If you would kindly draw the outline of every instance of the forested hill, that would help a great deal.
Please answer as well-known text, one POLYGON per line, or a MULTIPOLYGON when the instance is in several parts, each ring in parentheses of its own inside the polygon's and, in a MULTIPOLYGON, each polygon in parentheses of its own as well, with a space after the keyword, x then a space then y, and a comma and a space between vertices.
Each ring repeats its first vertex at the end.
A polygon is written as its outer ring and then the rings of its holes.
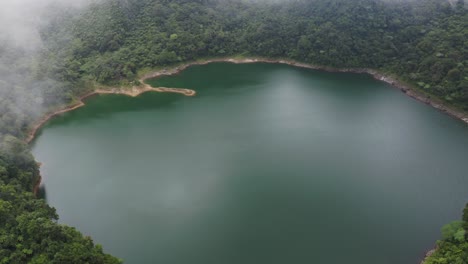
POLYGON ((393 75, 429 94, 443 99, 449 103, 468 111, 468 12, 461 0, 452 5, 447 0, 298 0, 292 1, 200 0, 196 1, 174 0, 100 0, 79 10, 52 5, 42 15, 49 18, 48 23, 40 24, 40 34, 43 45, 39 50, 31 52, 7 43, 0 44, 0 92, 0 132, 22 136, 32 121, 52 107, 68 102, 97 83, 110 84, 123 84, 133 81, 141 70, 207 57, 221 57, 243 55, 276 58, 287 58, 319 65, 338 67, 361 67, 377 69, 384 73, 393 75))
POLYGON ((61 69, 65 66, 66 72, 61 79, 73 81, 85 77, 104 83, 110 83, 133 78, 141 68, 160 66, 207 56, 226 56, 242 54, 257 56, 289 58, 315 64, 339 67, 364 67, 378 69, 386 73, 394 74, 430 93, 467 108, 468 98, 468 39, 468 13, 461 1, 452 8, 448 1, 436 0, 412 1, 338 0, 281 1, 275 5, 260 1, 255 2, 218 0, 192 1, 176 0, 171 1, 157 0, 120 0, 96 4, 79 16, 61 21, 44 30, 44 37, 50 49, 43 57, 52 65, 66 61, 68 65, 59 65, 61 69), (62 32, 70 32, 71 36, 63 46, 62 32))
MULTIPOLYGON (((68 103, 98 85, 130 85, 136 81, 139 74, 149 69, 202 58, 237 56, 258 56, 272 58, 287 58, 322 66, 372 68, 397 77, 426 93, 456 107, 468 111, 468 11, 463 1, 431 0, 290 0, 278 1, 256 0, 97 0, 80 8, 53 4, 42 10, 36 26, 40 45, 33 46, 32 41, 20 46, 0 29, 0 263, 115 263, 119 260, 103 253, 101 248, 72 228, 56 224, 56 212, 41 200, 34 198, 31 192, 39 177, 38 167, 23 140, 32 123, 48 111, 68 103)), ((465 239, 468 217, 465 221, 449 226, 448 233, 440 243, 440 249, 428 263, 466 263, 468 244, 465 239)))

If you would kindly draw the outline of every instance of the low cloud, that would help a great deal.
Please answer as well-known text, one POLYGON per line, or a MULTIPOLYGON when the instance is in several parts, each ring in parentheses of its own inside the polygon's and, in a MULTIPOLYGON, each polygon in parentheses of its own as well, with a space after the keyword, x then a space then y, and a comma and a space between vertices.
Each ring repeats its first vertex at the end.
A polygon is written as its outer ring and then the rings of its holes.
POLYGON ((1 43, 23 48, 27 50, 35 50, 41 46, 41 42, 39 32, 39 28, 48 22, 50 18, 45 15, 47 9, 59 6, 65 8, 78 8, 90 3, 90 0, 15 0, 11 1, 7 0, 0 0, 0 39, 1 43))
POLYGON ((40 81, 36 81, 34 76, 35 70, 39 67, 36 63, 37 57, 43 46, 39 31, 53 19, 52 15, 67 9, 76 9, 96 1, 86 0, 0 0, 0 141, 7 134, 19 136, 26 125, 40 117, 45 112, 44 101, 44 88, 58 82, 44 75, 40 81))

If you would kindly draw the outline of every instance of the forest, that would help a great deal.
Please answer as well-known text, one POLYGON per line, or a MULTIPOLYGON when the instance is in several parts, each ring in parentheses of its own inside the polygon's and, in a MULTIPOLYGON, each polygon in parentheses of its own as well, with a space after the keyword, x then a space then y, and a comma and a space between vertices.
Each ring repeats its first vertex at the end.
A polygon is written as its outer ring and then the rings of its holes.
MULTIPOLYGON (((39 178, 39 168, 24 141, 33 124, 45 114, 61 106, 73 103, 79 96, 100 86, 131 86, 137 84, 140 75, 150 70, 190 61, 211 58, 240 57, 284 58, 317 65, 341 68, 369 68, 397 78, 419 92, 438 99, 460 111, 468 111, 468 5, 462 1, 430 0, 416 1, 394 0, 297 0, 293 1, 207 0, 100 0, 79 8, 50 4, 42 15, 48 18, 47 23, 39 23, 37 27, 42 45, 33 49, 12 43, 7 37, 0 37, 0 263, 118 263, 122 261, 102 252, 102 248, 73 228, 56 223, 59 215, 44 200, 35 198, 32 191, 39 178)), ((437 251, 424 263, 468 263, 468 206, 461 219, 442 228, 442 239, 437 242, 437 251)))

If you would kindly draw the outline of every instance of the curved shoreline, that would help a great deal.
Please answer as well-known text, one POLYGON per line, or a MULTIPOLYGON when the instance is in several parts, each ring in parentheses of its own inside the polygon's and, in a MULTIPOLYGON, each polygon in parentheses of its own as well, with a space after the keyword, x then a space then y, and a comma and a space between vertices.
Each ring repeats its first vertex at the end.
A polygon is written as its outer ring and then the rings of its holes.
POLYGON ((25 141, 29 144, 34 139, 37 132, 47 121, 56 116, 67 112, 72 111, 85 105, 83 101, 87 98, 99 94, 120 94, 135 97, 143 93, 151 91, 160 92, 166 92, 179 93, 188 96, 193 96, 197 93, 193 90, 178 88, 171 88, 161 87, 155 88, 145 83, 145 80, 155 78, 177 74, 191 66, 200 65, 204 65, 216 62, 225 62, 238 64, 255 63, 261 63, 284 64, 296 67, 330 72, 345 73, 370 74, 374 79, 387 83, 400 90, 410 97, 433 107, 443 112, 468 124, 468 113, 463 112, 446 105, 439 100, 423 94, 415 90, 409 85, 389 76, 383 74, 376 70, 367 68, 337 68, 304 63, 292 60, 280 59, 272 59, 256 57, 244 58, 240 59, 227 57, 229 58, 219 58, 188 62, 184 64, 166 69, 159 70, 144 74, 139 80, 142 86, 134 87, 127 89, 123 88, 97 89, 89 93, 82 96, 78 99, 78 103, 56 111, 45 116, 36 123, 28 134, 25 141))
MULTIPOLYGON (((37 122, 28 135, 26 142, 29 144, 35 137, 37 133, 48 121, 54 117, 67 112, 72 111, 85 105, 84 100, 92 96, 100 94, 120 94, 135 97, 143 93, 151 91, 156 92, 164 92, 179 93, 188 96, 194 96, 197 92, 191 89, 159 87, 155 88, 145 83, 145 80, 150 79, 178 74, 189 67, 199 65, 204 65, 217 62, 224 62, 237 64, 258 63, 284 64, 296 67, 329 72, 344 73, 369 74, 376 80, 382 81, 400 90, 410 97, 433 107, 443 112, 468 124, 468 113, 463 112, 445 104, 435 97, 435 99, 416 90, 409 85, 402 82, 394 78, 381 73, 376 70, 368 68, 337 68, 304 63, 292 60, 260 58, 254 57, 238 59, 239 58, 218 58, 189 62, 167 69, 158 70, 145 74, 139 79, 141 86, 135 86, 130 89, 121 88, 97 89, 78 98, 78 103, 69 106, 63 109, 55 111, 45 116, 37 122)), ((40 176, 33 189, 33 193, 36 197, 42 180, 42 177, 40 176)), ((436 248, 426 251, 425 257, 421 260, 421 264, 435 252, 436 248)))
POLYGON ((97 89, 80 97, 79 98, 77 103, 66 107, 48 114, 39 120, 33 127, 29 133, 25 141, 29 144, 35 137, 37 133, 48 121, 54 117, 64 113, 72 111, 81 107, 85 105, 84 100, 95 95, 102 94, 117 94, 135 97, 141 94, 148 92, 162 92, 177 93, 182 94, 186 96, 193 96, 197 93, 194 90, 178 88, 157 87, 157 88, 152 87, 144 83, 144 80, 140 80, 143 86, 133 87, 130 89, 115 88, 107 89, 97 89))
POLYGON ((346 73, 369 74, 375 79, 387 83, 400 90, 410 97, 433 107, 443 112, 468 124, 468 113, 456 109, 443 103, 440 99, 430 97, 419 92, 410 86, 394 78, 381 73, 377 70, 366 68, 337 68, 304 63, 292 60, 284 59, 272 59, 257 57, 244 58, 240 59, 227 57, 229 58, 220 58, 210 59, 186 63, 169 69, 165 69, 152 72, 143 75, 142 80, 177 74, 191 66, 200 65, 204 65, 215 62, 225 62, 238 64, 253 63, 261 63, 284 64, 296 67, 324 71, 329 72, 346 73))

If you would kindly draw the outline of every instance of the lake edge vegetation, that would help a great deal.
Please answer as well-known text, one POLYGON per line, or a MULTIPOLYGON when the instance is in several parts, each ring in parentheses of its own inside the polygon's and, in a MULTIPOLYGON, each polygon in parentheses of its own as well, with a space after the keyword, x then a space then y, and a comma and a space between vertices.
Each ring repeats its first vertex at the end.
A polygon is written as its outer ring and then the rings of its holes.
MULTIPOLYGON (((58 224, 56 211, 42 200, 34 197, 31 192, 39 179, 39 167, 24 140, 32 124, 48 112, 74 102, 82 95, 99 87, 139 85, 139 77, 151 70, 208 58, 235 57, 256 57, 289 59, 309 64, 340 68, 371 68, 415 87, 418 91, 463 111, 468 111, 468 11, 463 1, 428 0, 416 1, 356 0, 352 3, 344 0, 299 0, 286 3, 268 3, 263 1, 221 0, 101 0, 79 10, 51 5, 45 16, 52 18, 40 28, 42 48, 32 51, 6 43, 0 46, 0 160, 0 263, 118 263, 122 261, 104 253, 101 246, 96 245, 73 228, 58 224)), ((468 262, 468 210, 466 206, 461 220, 442 228, 443 237, 437 244, 437 250, 425 260, 426 264, 468 262)))

